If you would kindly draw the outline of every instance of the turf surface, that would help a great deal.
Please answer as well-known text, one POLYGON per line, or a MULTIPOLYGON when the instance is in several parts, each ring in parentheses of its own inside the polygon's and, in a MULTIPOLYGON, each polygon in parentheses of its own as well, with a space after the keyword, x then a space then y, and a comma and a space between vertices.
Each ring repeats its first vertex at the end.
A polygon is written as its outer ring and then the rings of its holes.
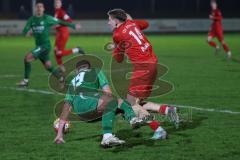
MULTIPOLYGON (((144 127, 137 131, 132 131, 128 125, 119 117, 116 122, 116 126, 114 130, 117 136, 126 140, 128 145, 120 147, 108 149, 103 149, 99 147, 101 139, 101 123, 91 123, 91 124, 79 122, 73 123, 71 131, 65 138, 67 143, 63 145, 56 145, 52 143, 55 136, 52 127, 52 123, 55 118, 53 112, 55 104, 64 97, 57 95, 47 95, 39 93, 33 93, 15 90, 15 83, 22 79, 23 67, 23 58, 26 52, 34 47, 34 43, 32 38, 15 37, 0 37, 0 46, 1 50, 0 59, 0 115, 1 119, 0 136, 0 160, 6 160, 15 159, 22 160, 35 159, 44 160, 49 159, 53 160, 94 159, 105 159, 117 160, 124 159, 137 160, 135 159, 148 160, 166 159, 183 160, 187 159, 196 160, 208 159, 206 160, 240 159, 240 129, 239 125, 240 121, 240 114, 233 114, 192 110, 192 122, 188 122, 178 130, 175 129, 167 123, 162 123, 169 133, 169 139, 165 141, 149 141, 152 134, 148 127, 144 127)), ((229 34, 225 37, 233 53, 234 61, 227 61, 223 52, 217 56, 214 55, 214 50, 206 44, 205 35, 150 35, 149 38, 159 59, 159 62, 168 66, 169 72, 162 78, 174 84, 175 90, 168 94, 151 100, 157 102, 180 105, 195 106, 203 108, 210 108, 218 110, 228 110, 240 112, 240 87, 239 83, 240 77, 240 56, 239 35, 229 34)), ((93 53, 100 57, 104 60, 105 64, 104 68, 108 71, 109 65, 110 53, 103 50, 104 45, 111 40, 111 36, 102 36, 75 36, 71 37, 67 47, 72 47, 80 45, 89 53, 93 53)), ((43 68, 40 61, 32 62, 32 71, 30 89, 49 90, 47 81, 48 77, 47 72, 43 68)), ((56 64, 52 53, 50 54, 54 64, 56 64)))

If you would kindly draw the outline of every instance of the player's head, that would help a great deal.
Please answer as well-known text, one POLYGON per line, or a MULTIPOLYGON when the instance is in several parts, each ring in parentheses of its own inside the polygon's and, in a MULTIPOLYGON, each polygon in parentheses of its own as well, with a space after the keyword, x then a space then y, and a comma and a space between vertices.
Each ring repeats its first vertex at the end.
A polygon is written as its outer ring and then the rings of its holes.
POLYGON ((115 9, 111 10, 107 13, 109 17, 109 21, 108 23, 113 30, 115 28, 118 27, 119 24, 124 23, 127 19, 127 14, 124 10, 120 9, 115 9))
POLYGON ((212 9, 214 10, 217 9, 217 4, 216 0, 211 0, 210 4, 212 9))
POLYGON ((55 0, 54 2, 56 10, 57 9, 58 9, 62 7, 62 0, 55 0))
POLYGON ((90 69, 91 67, 91 65, 89 61, 85 60, 82 60, 76 63, 76 69, 77 73, 82 70, 86 69, 90 69))
POLYGON ((42 16, 43 15, 45 10, 44 5, 42 2, 37 2, 35 6, 35 12, 36 16, 42 16))

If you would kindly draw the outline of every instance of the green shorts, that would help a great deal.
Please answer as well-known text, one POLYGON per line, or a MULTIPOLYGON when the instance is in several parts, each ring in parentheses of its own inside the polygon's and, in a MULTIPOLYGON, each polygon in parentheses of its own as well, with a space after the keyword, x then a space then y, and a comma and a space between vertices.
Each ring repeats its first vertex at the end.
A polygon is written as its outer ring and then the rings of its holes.
POLYGON ((85 93, 84 97, 81 93, 77 95, 75 95, 67 93, 65 97, 65 102, 69 103, 72 107, 74 113, 77 114, 81 114, 89 112, 97 109, 98 102, 100 98, 101 95, 98 93, 93 93, 86 95, 85 93))
POLYGON ((51 48, 49 47, 37 46, 36 48, 31 51, 31 54, 32 52, 34 58, 37 59, 41 60, 43 63, 50 60, 49 54, 51 50, 51 48))

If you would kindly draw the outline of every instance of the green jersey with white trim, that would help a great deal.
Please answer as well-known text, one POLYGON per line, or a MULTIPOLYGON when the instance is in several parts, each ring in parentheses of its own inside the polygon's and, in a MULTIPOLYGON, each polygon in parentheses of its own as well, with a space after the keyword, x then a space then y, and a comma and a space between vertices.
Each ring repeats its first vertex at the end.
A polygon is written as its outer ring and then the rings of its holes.
POLYGON ((84 99, 91 98, 99 98, 101 94, 101 92, 104 87, 105 86, 109 84, 109 83, 106 77, 102 71, 98 69, 83 69, 85 70, 81 70, 70 82, 67 94, 66 93, 65 101, 69 102, 71 105, 76 97, 84 99))
POLYGON ((58 19, 48 15, 44 14, 44 15, 40 17, 34 16, 30 17, 27 22, 23 30, 23 34, 26 35, 29 30, 31 29, 33 33, 34 39, 35 37, 35 42, 36 46, 50 46, 49 32, 50 28, 54 25, 61 24, 59 25, 64 25, 72 28, 75 29, 75 24, 69 23, 58 19))

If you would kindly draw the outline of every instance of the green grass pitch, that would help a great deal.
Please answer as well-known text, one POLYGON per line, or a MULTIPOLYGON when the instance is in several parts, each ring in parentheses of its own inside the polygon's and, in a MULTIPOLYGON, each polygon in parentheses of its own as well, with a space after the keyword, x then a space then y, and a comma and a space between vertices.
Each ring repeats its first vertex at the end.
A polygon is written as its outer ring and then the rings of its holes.
MULTIPOLYGON (((53 113, 54 105, 64 97, 57 95, 46 95, 39 93, 32 93, 15 90, 15 83, 22 79, 23 69, 23 58, 26 52, 34 47, 34 43, 32 38, 15 37, 0 37, 0 117, 1 121, 0 130, 0 160, 73 160, 78 159, 91 160, 135 160, 139 159, 144 160, 157 160, 161 159, 170 160, 231 160, 240 159, 240 114, 219 113, 218 110, 229 110, 235 112, 240 112, 240 40, 239 35, 233 34, 227 34, 225 38, 233 53, 234 61, 230 62, 226 60, 223 50, 220 55, 214 56, 214 50, 207 45, 206 40, 206 35, 197 34, 199 35, 149 35, 149 39, 154 47, 155 52, 158 56, 159 62, 168 66, 169 72, 162 78, 174 84, 175 90, 167 95, 152 99, 152 101, 164 103, 199 107, 205 109, 209 108, 217 110, 214 112, 192 110, 192 121, 177 130, 167 123, 163 125, 169 133, 169 139, 164 141, 149 141, 152 133, 147 126, 142 128, 138 131, 132 131, 128 125, 118 116, 114 130, 117 136, 126 140, 128 145, 120 147, 108 149, 103 149, 99 146, 101 139, 101 123, 91 123, 91 124, 79 122, 73 123, 70 133, 65 138, 67 144, 61 145, 56 145, 52 143, 55 135, 53 131, 52 124, 55 118, 53 113)), ((111 40, 111 36, 85 36, 81 35, 71 37, 68 43, 68 47, 81 46, 89 53, 93 53, 100 57, 104 60, 105 64, 104 68, 107 70, 109 66, 110 53, 106 52, 103 48, 105 44, 111 40)), ((43 68, 40 61, 32 62, 32 73, 29 89, 48 90, 47 73, 43 68)), ((56 64, 52 52, 51 54, 52 61, 56 64)), ((71 57, 65 57, 66 60, 71 57)))

